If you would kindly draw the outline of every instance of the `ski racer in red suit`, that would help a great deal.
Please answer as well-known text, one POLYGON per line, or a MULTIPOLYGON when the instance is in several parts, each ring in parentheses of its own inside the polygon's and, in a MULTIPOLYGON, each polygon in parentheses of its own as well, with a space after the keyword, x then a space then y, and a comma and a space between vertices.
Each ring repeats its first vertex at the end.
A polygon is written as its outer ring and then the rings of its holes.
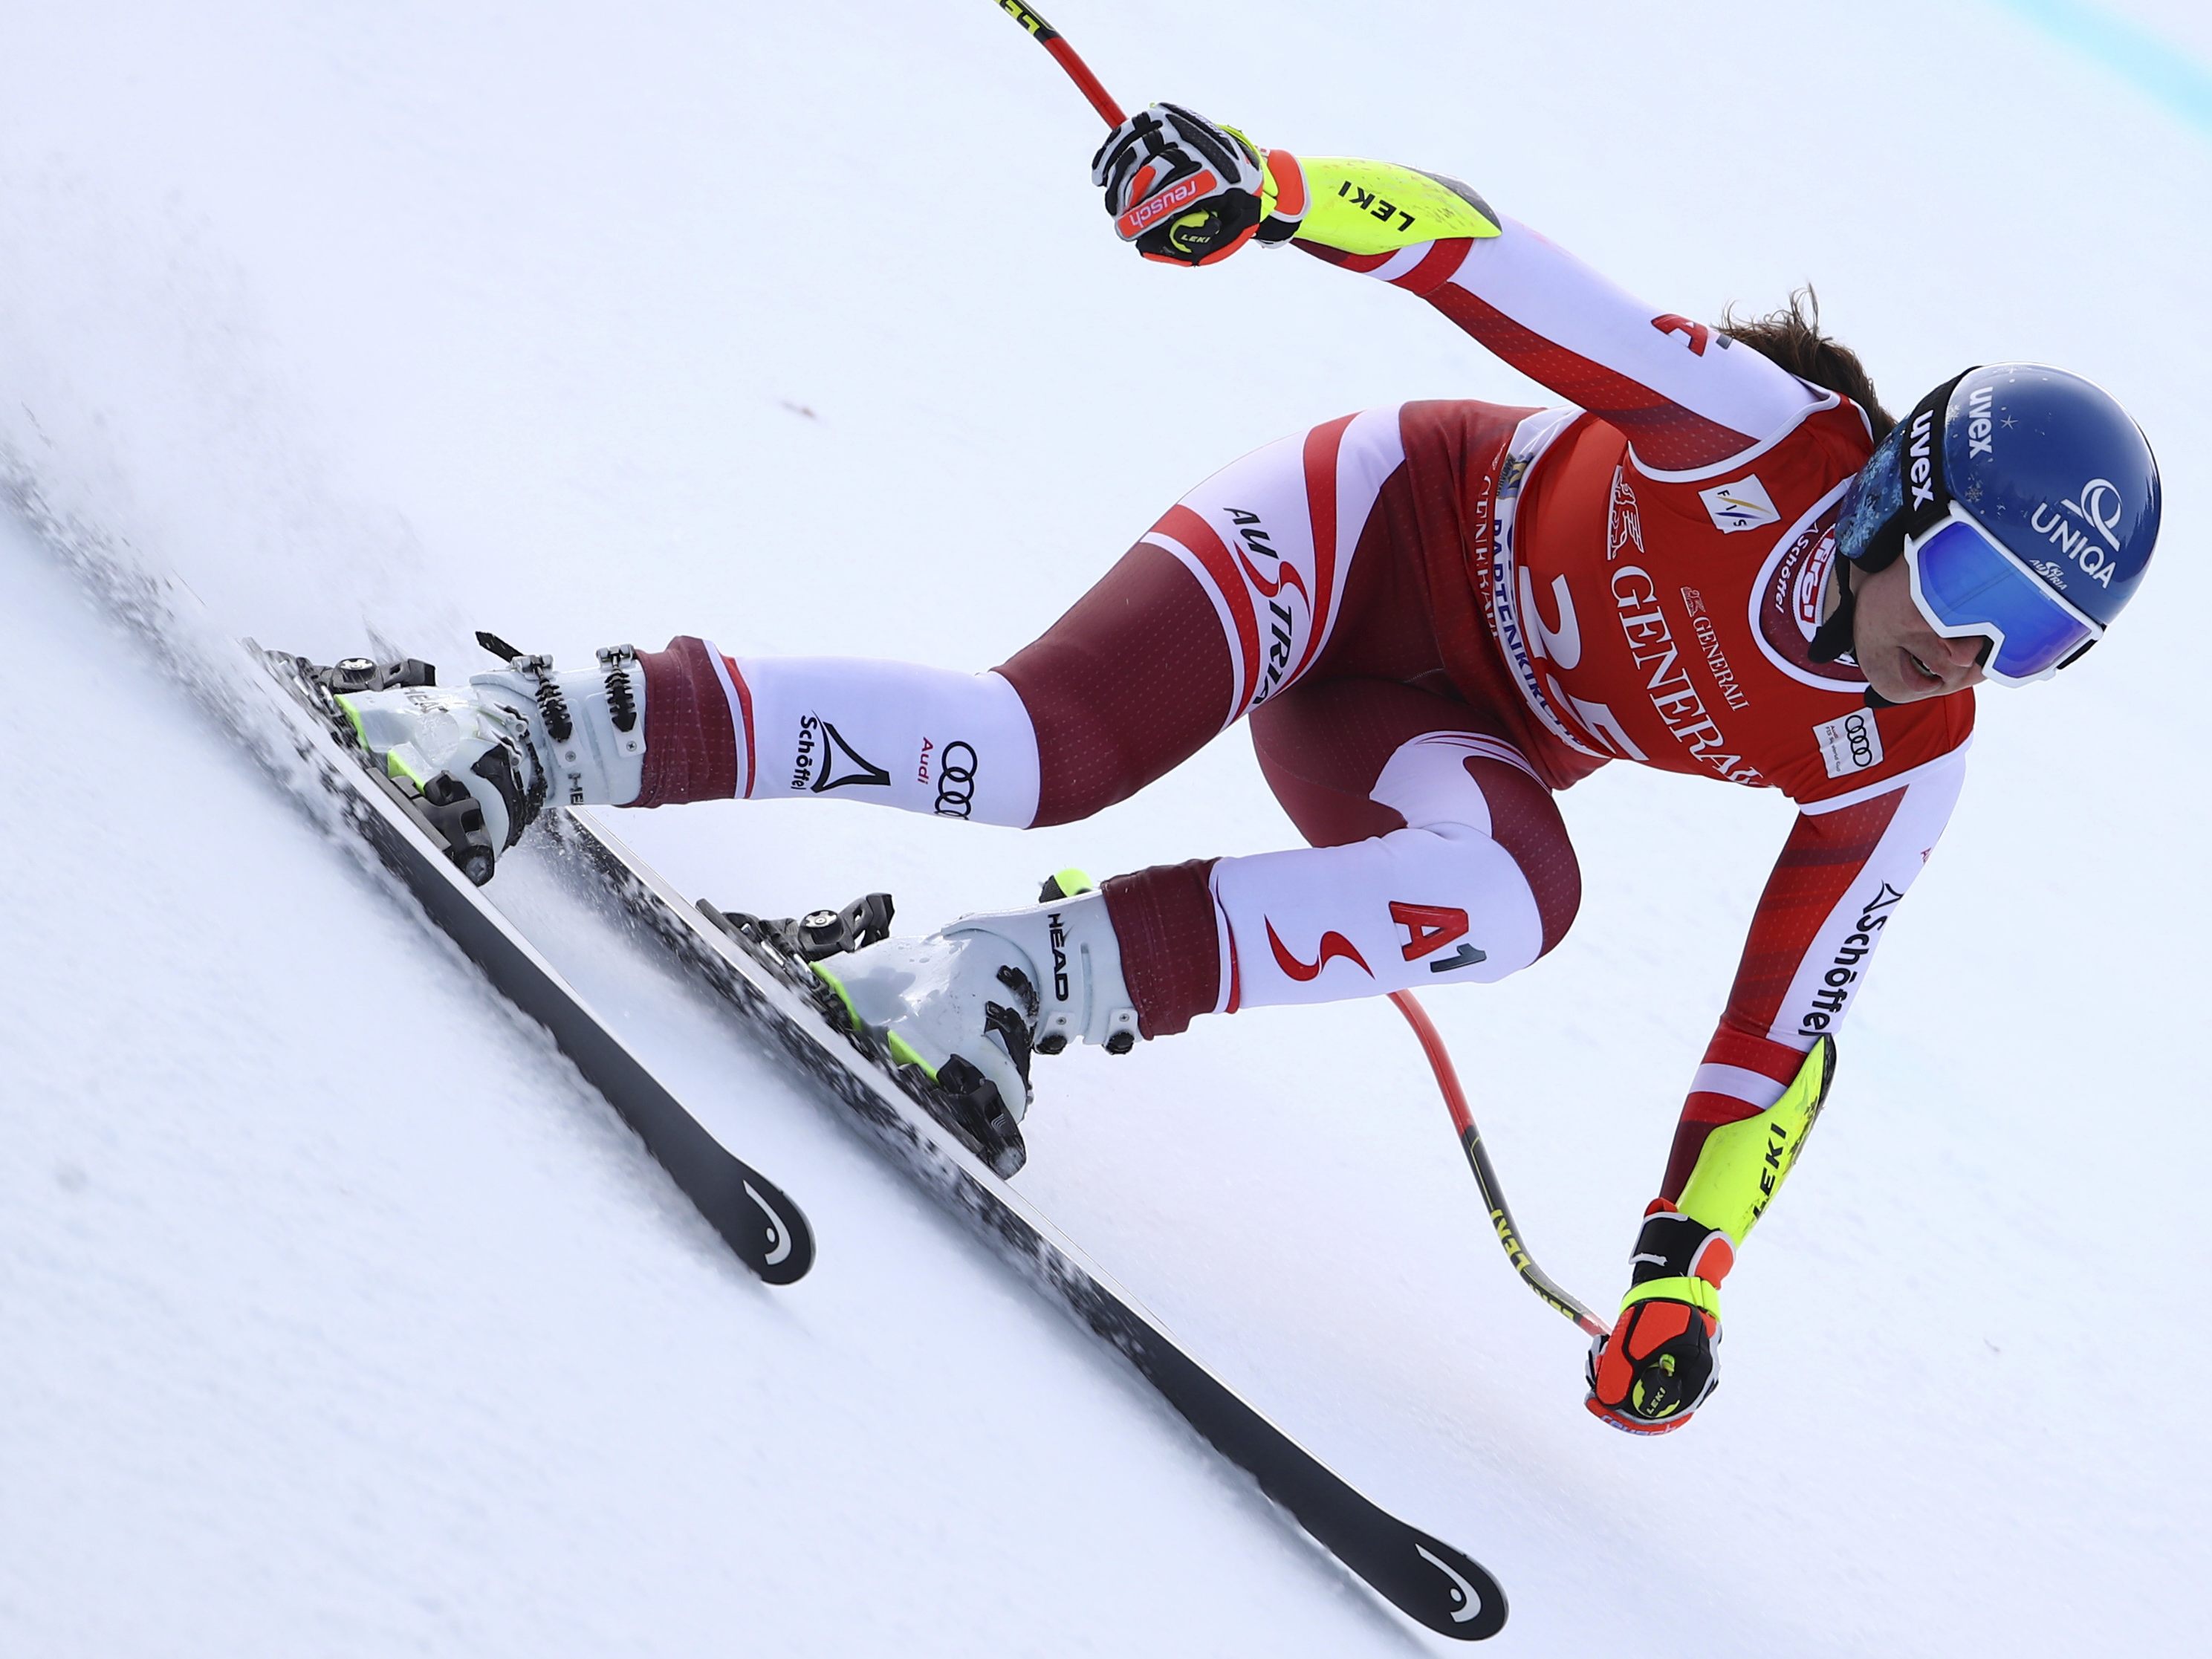
POLYGON ((1267 152, 1176 106, 1154 106, 1113 133, 1093 165, 1120 232, 1149 257, 1192 266, 1282 241, 1413 294, 1563 401, 1550 410, 1434 401, 1347 415, 1237 460, 1176 503, 1047 634, 982 675, 868 659, 734 658, 691 636, 644 655, 619 647, 580 673, 527 656, 455 693, 378 692, 345 699, 365 743, 410 776, 450 775, 480 802, 491 842, 510 845, 546 798, 647 806, 708 798, 834 795, 1017 827, 1081 819, 1162 776, 1227 726, 1248 718, 1266 777, 1311 846, 1049 885, 1048 902, 878 944, 816 965, 837 1007, 954 1096, 1021 1115, 1031 1059, 1079 1036, 1118 1052, 1212 1013, 1505 977, 1551 950, 1575 919, 1581 880, 1555 793, 1617 759, 1788 795, 1797 805, 1632 1257, 1632 1289, 1586 1368, 1591 1411, 1638 1433, 1680 1427, 1714 1386, 1719 1285, 1819 1101, 1808 1082, 1959 794, 1978 683, 2041 679, 2092 645, 2139 581, 2158 528, 2157 469, 2138 429, 2087 381, 2029 364, 1978 368, 1936 389, 1893 432, 1855 360, 1792 312, 1738 337, 1633 299, 1456 181, 1390 165, 1267 152))

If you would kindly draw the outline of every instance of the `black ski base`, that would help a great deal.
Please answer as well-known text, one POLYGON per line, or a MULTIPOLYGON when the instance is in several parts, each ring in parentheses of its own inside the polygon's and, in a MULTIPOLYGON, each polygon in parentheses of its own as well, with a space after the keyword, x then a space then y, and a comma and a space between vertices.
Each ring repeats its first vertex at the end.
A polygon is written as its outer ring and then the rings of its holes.
POLYGON ((481 812, 465 790, 449 778, 433 779, 426 789, 390 776, 360 747, 335 693, 434 684, 431 670, 418 661, 381 665, 355 658, 329 668, 246 643, 285 692, 296 714, 295 742, 369 848, 502 995, 548 1032, 587 1082, 602 1095, 738 1257, 767 1284, 789 1285, 809 1271, 816 1249, 805 1214, 774 1183, 724 1148, 660 1083, 562 976, 475 889, 490 872, 491 853, 481 812), (466 810, 445 797, 458 793, 466 810))

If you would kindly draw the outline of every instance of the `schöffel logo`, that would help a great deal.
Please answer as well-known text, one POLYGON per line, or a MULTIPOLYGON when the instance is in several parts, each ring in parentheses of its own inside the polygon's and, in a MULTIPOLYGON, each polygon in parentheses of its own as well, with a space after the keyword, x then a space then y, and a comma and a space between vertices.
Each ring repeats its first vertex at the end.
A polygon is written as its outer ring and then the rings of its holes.
POLYGON ((832 724, 811 713, 800 720, 790 788, 817 794, 842 787, 860 786, 889 787, 889 774, 858 753, 832 724))
POLYGON ((1798 1034, 1810 1037, 1825 1031, 1840 1019, 1863 968, 1894 905, 1902 900, 1903 893, 1885 881, 1875 894, 1863 904, 1854 931, 1844 939, 1802 1016, 1798 1034))
POLYGON ((1812 729, 1829 777, 1838 778, 1868 769, 1881 763, 1884 753, 1875 713, 1872 708, 1859 708, 1839 719, 1816 724, 1812 729))

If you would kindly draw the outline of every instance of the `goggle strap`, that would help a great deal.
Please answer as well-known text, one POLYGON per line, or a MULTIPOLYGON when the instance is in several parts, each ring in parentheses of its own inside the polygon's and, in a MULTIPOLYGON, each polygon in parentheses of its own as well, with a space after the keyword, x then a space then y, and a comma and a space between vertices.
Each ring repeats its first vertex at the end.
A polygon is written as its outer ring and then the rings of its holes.
POLYGON ((1958 386, 1979 366, 1969 366, 1926 394, 1884 441, 1898 446, 1901 501, 1899 510, 1871 536, 1854 562, 1870 574, 1889 567, 1901 556, 1908 535, 1919 535, 1948 515, 1952 499, 1945 477, 1943 430, 1949 398, 1958 386), (1929 502, 1914 503, 1911 472, 1911 447, 1924 421, 1926 428, 1933 494, 1929 502))
POLYGON ((1968 368, 1933 390, 1917 404, 1909 419, 1905 453, 1910 458, 1915 440, 1912 434, 1924 419, 1927 422, 1928 457, 1931 469, 1932 498, 1917 505, 1912 499, 1908 464, 1905 474, 1905 535, 1917 536, 1948 516, 1953 496, 1947 480, 1944 455, 1944 426, 1949 400, 1956 387, 1975 369, 1968 368))

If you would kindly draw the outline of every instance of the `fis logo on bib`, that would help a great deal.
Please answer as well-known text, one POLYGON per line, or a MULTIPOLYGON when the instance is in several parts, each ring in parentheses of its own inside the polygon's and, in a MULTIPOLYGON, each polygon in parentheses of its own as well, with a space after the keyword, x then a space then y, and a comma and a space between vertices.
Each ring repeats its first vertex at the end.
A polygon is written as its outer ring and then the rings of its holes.
POLYGON ((1724 533, 1745 532, 1778 523, 1780 516, 1762 482, 1754 474, 1737 482, 1715 486, 1698 492, 1715 526, 1724 533))
POLYGON ((1812 728, 1829 777, 1838 779, 1881 764, 1884 752, 1874 709, 1863 708, 1837 720, 1819 723, 1812 728))

